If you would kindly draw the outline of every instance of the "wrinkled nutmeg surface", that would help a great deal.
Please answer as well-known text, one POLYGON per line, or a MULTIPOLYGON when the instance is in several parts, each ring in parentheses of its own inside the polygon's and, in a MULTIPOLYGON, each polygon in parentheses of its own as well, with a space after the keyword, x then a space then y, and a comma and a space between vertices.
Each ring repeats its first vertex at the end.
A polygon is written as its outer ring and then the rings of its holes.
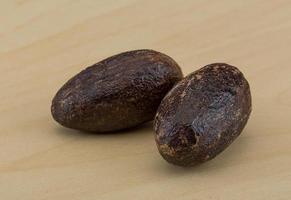
POLYGON ((213 158, 225 149, 239 136, 247 122, 251 111, 251 97, 249 85, 241 72, 235 67, 222 63, 214 63, 206 66, 186 77, 175 86, 166 96, 162 101, 156 115, 154 125, 156 142, 160 153, 164 159, 173 164, 184 166, 192 166, 209 160, 213 158))
POLYGON ((180 68, 174 60, 164 54, 151 50, 137 50, 119 54, 108 58, 87 68, 68 81, 57 93, 52 102, 51 110, 54 119, 62 125, 69 128, 95 132, 103 132, 114 131, 132 127, 153 119, 156 111, 161 101, 166 94, 183 76, 180 68))

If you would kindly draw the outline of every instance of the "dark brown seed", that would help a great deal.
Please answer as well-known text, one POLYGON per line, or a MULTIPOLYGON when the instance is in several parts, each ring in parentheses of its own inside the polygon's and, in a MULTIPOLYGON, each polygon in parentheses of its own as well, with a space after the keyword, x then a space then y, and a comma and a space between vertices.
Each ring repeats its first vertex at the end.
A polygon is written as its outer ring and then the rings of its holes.
POLYGON ((166 55, 152 50, 137 50, 119 54, 106 59, 84 70, 68 81, 57 93, 53 100, 51 109, 54 119, 65 127, 82 130, 96 132, 106 132, 119 130, 136 126, 142 123, 152 120, 161 101, 166 94, 183 76, 180 68, 175 61, 166 55))
POLYGON ((251 97, 249 85, 243 75, 237 68, 227 64, 221 63, 214 63, 206 66, 186 77, 175 86, 166 96, 162 101, 155 118, 154 127, 156 133, 155 137, 159 151, 165 160, 171 163, 182 166, 192 166, 212 159, 230 145, 239 135, 246 124, 251 112, 251 97))

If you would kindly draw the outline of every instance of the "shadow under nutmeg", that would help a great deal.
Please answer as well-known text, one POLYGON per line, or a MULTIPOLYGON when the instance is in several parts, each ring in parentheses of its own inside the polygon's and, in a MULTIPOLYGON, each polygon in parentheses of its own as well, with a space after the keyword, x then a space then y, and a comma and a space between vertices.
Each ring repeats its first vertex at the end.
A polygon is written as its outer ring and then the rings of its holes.
POLYGON ((73 129, 67 128, 62 126, 58 124, 57 123, 54 127, 55 132, 62 135, 71 137, 73 136, 82 137, 86 136, 95 137, 107 137, 119 135, 123 135, 138 134, 141 132, 148 132, 153 133, 153 121, 150 121, 134 127, 123 129, 118 131, 104 132, 96 132, 84 131, 73 129))

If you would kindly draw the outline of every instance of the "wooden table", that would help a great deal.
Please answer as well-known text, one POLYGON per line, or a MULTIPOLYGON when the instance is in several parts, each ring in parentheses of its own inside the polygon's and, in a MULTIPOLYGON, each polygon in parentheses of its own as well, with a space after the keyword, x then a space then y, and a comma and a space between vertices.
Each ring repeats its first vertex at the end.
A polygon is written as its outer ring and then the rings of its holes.
POLYGON ((0 108, 0 200, 67 200, 147 199, 228 200, 241 199, 246 200, 271 199, 278 200, 291 200, 291 0, 252 0, 244 1, 224 0, 218 1, 192 0, 172 1, 140 0, 81 0, 1 0, 0 5, 0 89, 1 93, 0 108), (182 168, 169 165, 159 155, 155 145, 151 123, 134 130, 117 134, 91 135, 63 128, 52 120, 50 112, 51 99, 66 80, 87 66, 116 53, 140 48, 151 48, 165 53, 176 59, 186 74, 212 62, 226 62, 239 67, 250 82, 253 99, 253 111, 250 119, 241 136, 225 151, 215 159, 198 167, 190 168, 182 168))

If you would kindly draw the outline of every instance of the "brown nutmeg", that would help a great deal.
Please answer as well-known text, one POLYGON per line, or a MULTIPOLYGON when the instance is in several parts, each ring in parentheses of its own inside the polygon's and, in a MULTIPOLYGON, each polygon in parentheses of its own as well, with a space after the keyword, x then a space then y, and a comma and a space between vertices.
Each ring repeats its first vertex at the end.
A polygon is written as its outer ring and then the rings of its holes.
POLYGON ((155 135, 156 142, 160 153, 164 159, 173 164, 183 166, 192 166, 212 159, 225 149, 239 136, 247 122, 251 111, 251 97, 249 85, 243 75, 236 67, 222 63, 216 63, 208 65, 193 73, 187 76, 174 87, 166 96, 162 101, 157 112, 154 123, 155 135))
POLYGON ((142 123, 152 120, 161 101, 166 94, 173 86, 177 82, 182 79, 182 73, 180 68, 176 62, 167 55, 151 50, 136 50, 115 55, 89 67, 72 78, 58 91, 52 102, 51 110, 53 118, 62 125, 69 128, 97 132, 102 132, 115 131, 136 126, 142 123))

